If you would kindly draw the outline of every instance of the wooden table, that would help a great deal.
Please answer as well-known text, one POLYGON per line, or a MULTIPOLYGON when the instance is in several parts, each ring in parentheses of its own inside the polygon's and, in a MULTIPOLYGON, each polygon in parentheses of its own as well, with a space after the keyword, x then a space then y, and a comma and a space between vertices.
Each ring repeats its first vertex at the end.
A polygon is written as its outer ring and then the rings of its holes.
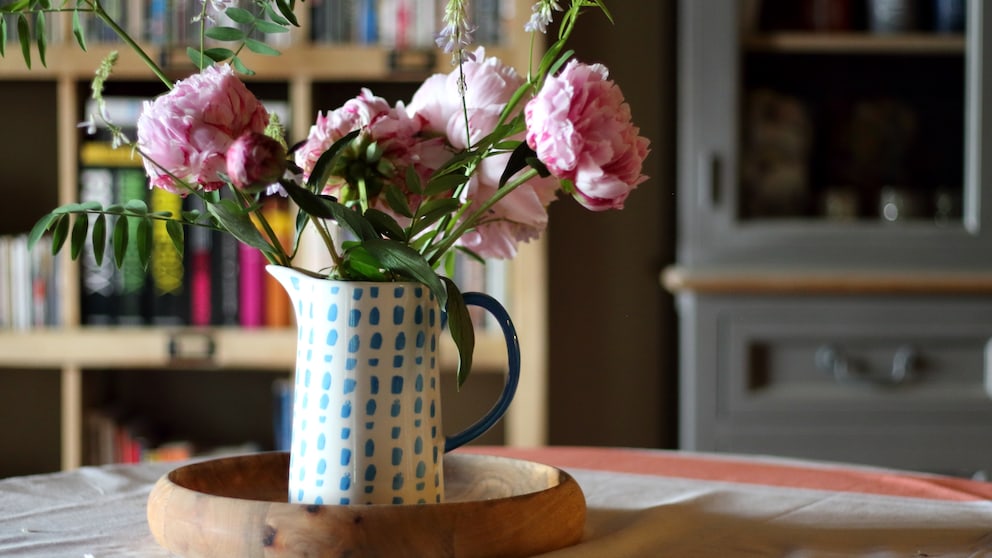
MULTIPOLYGON (((523 449, 486 447, 458 450, 526 459, 560 467, 576 477, 587 499, 588 515, 583 542, 573 547, 545 555, 553 558, 783 556, 798 557, 885 556, 992 556, 992 484, 962 479, 807 461, 635 449, 558 447, 523 449)), ((145 518, 146 499, 154 482, 176 464, 146 464, 81 468, 72 472, 0 479, 0 556, 51 557, 169 556, 151 537, 145 518)))

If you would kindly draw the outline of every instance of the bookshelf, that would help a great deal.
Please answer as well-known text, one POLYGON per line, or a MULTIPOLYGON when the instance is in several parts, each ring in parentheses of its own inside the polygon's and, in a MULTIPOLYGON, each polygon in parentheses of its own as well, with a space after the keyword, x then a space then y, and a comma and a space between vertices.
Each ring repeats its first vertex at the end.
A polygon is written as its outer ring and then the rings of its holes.
MULTIPOLYGON (((232 391, 257 398, 258 377, 290 376, 295 360, 295 328, 84 326, 80 310, 80 266, 63 253, 58 256, 55 284, 58 325, 24 328, 0 327, 0 419, 22 425, 17 432, 0 432, 0 443, 19 456, 9 468, 0 465, 0 476, 76 468, 87 464, 84 419, 90 407, 102 399, 92 394, 117 376, 155 377, 157 382, 197 390, 196 377, 225 379, 232 391)), ((79 194, 82 109, 92 75, 100 60, 113 49, 121 56, 108 86, 112 93, 151 96, 162 88, 133 53, 121 46, 90 41, 85 53, 72 40, 68 14, 51 14, 49 28, 53 34, 44 68, 32 52, 32 69, 27 70, 15 44, 0 61, 0 116, 32 129, 26 137, 8 135, 0 140, 0 157, 7 191, 14 201, 0 210, 0 236, 26 233, 35 219, 58 204, 76 201, 79 194)), ((390 46, 311 42, 308 9, 299 12, 301 27, 293 31, 279 58, 248 54, 242 58, 258 77, 246 79, 250 87, 279 92, 290 107, 289 138, 302 140, 317 111, 338 107, 323 103, 356 95, 359 84, 392 101, 407 97, 430 72, 450 70, 450 57, 438 52, 431 68, 394 70, 390 64, 395 52, 390 46)), ((541 241, 522 246, 518 257, 507 265, 505 302, 522 338, 522 376, 516 399, 501 424, 503 443, 518 446, 542 445, 546 440, 545 246, 541 241)), ((522 31, 530 3, 522 0, 502 0, 501 41, 486 50, 524 73, 533 59, 530 35, 522 31)), ((480 332, 475 355, 475 381, 498 392, 506 354, 499 333, 480 332)), ((178 79, 192 72, 192 67, 178 48, 148 49, 167 62, 167 71, 178 79)), ((442 368, 453 371, 456 353, 449 338, 442 346, 442 368)), ((446 397, 446 410, 458 407, 459 394, 446 397)), ((472 417, 482 414, 485 407, 462 410, 472 417)), ((212 420, 208 409, 202 420, 212 420)))

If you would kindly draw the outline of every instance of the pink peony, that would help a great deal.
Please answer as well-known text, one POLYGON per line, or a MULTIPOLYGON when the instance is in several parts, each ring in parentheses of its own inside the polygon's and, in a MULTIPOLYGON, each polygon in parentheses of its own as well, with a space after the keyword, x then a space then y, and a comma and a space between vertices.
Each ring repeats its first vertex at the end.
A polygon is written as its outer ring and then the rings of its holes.
MULTIPOLYGON (((383 98, 375 96, 367 89, 362 89, 360 95, 348 101, 341 107, 325 114, 318 113, 316 123, 312 126, 307 139, 295 152, 295 161, 303 171, 304 180, 308 179, 319 157, 336 141, 354 130, 361 130, 382 149, 384 157, 396 168, 395 181, 401 186, 407 167, 412 165, 424 181, 450 156, 440 140, 423 138, 421 134, 423 130, 424 119, 409 115, 401 103, 391 107, 383 98)), ((324 193, 335 196, 344 182, 336 181, 325 186, 324 193)))
MULTIPOLYGON (((513 94, 525 82, 514 69, 504 64, 495 57, 485 58, 485 50, 481 46, 474 53, 475 60, 462 63, 465 80, 465 105, 467 109, 472 143, 492 132, 500 113, 513 94)), ((435 133, 444 134, 453 146, 460 149, 467 147, 463 107, 458 82, 460 73, 456 70, 446 74, 436 74, 427 79, 415 93, 407 107, 408 113, 426 119, 426 129, 435 133)))
POLYGON ((236 187, 243 189, 255 189, 264 188, 277 181, 283 174, 286 168, 286 150, 280 142, 263 134, 249 132, 240 136, 231 144, 226 153, 226 168, 228 176, 236 187))
POLYGON ((589 210, 621 209, 630 191, 648 178, 640 173, 648 150, 648 140, 638 135, 639 129, 632 124, 630 110, 619 88, 609 79, 605 66, 581 64, 572 59, 557 77, 549 76, 540 92, 526 105, 527 143, 554 176, 572 181, 575 187, 574 197, 589 210))
MULTIPOLYGON (((454 148, 463 149, 494 131, 501 112, 514 93, 525 82, 514 70, 493 57, 485 58, 485 51, 481 47, 475 51, 474 60, 462 63, 465 80, 465 106, 470 137, 466 137, 465 112, 459 91, 457 70, 447 74, 437 74, 427 79, 416 92, 407 108, 409 113, 425 119, 427 131, 443 135, 454 148)), ((464 235, 458 243, 485 258, 511 258, 516 256, 516 244, 537 238, 545 230, 548 220, 546 207, 556 196, 558 185, 557 180, 535 178, 519 187, 493 206, 475 229, 464 235)), ((466 214, 472 214, 479 204, 494 195, 509 158, 508 153, 485 158, 471 179, 463 198, 476 201, 466 214)), ((524 140, 522 135, 509 139, 524 140)))
POLYGON ((207 190, 215 190, 223 185, 222 175, 226 170, 225 156, 229 147, 235 139, 247 132, 263 133, 268 122, 268 115, 263 106, 237 77, 228 65, 216 65, 177 83, 172 90, 150 102, 146 101, 137 123, 138 133, 137 145, 144 157, 144 165, 153 186, 185 195, 189 192, 176 179, 207 190))

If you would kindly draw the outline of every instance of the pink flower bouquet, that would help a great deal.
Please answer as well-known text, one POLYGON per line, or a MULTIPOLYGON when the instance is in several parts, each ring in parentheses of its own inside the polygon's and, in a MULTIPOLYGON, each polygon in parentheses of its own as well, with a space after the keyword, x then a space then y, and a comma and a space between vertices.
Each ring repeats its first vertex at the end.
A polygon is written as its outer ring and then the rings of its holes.
MULTIPOLYGON (((621 209, 632 191, 647 178, 641 172, 649 144, 634 124, 622 93, 602 65, 589 65, 570 58, 564 46, 581 10, 596 7, 609 16, 602 0, 568 0, 563 10, 556 0, 537 0, 527 30, 544 33, 557 12, 562 14, 561 30, 539 66, 522 74, 479 49, 470 50, 472 25, 466 18, 465 0, 449 0, 437 41, 458 63, 451 73, 428 77, 408 102, 391 103, 365 88, 341 107, 318 114, 305 140, 290 149, 280 129, 237 75, 247 71, 234 50, 218 48, 190 52, 202 71, 172 85, 150 57, 142 57, 171 90, 145 105, 133 148, 142 156, 151 186, 203 199, 207 212, 172 215, 153 214, 136 205, 106 208, 91 205, 61 208, 39 220, 31 239, 53 230, 56 250, 69 238, 75 255, 87 232, 69 234, 70 215, 97 215, 89 234, 95 245, 104 241, 103 217, 116 216, 118 221, 168 219, 170 233, 181 238, 183 225, 205 227, 226 232, 262 252, 269 262, 290 267, 295 246, 288 250, 267 224, 258 197, 265 195, 288 195, 300 210, 297 234, 311 226, 323 240, 334 267, 310 272, 332 278, 382 281, 417 280, 431 287, 453 317, 466 311, 457 287, 439 271, 456 249, 484 258, 513 258, 519 244, 539 237, 548 224, 547 206, 563 194, 591 210, 621 209), (348 233, 344 242, 335 242, 334 223, 348 233)), ((265 3, 262 15, 227 12, 232 18, 253 18, 259 28, 293 24, 292 2, 265 3)), ((215 2, 204 3, 204 36, 222 38, 208 26, 215 2)), ((94 80, 94 95, 99 100, 109 66, 94 80)), ((222 36, 264 53, 264 49, 246 37, 230 37, 222 36)), ((127 235, 113 237, 114 243, 128 243, 127 235)), ((101 9, 93 15, 112 22, 101 9)))

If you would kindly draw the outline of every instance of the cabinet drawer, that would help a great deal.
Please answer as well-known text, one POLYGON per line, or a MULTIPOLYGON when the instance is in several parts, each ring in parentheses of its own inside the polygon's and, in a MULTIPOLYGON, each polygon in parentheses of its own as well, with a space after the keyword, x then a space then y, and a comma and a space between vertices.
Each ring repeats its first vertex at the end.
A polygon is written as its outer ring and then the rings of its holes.
POLYGON ((902 422, 929 423, 935 414, 974 423, 976 411, 992 419, 992 401, 990 397, 989 342, 992 337, 992 302, 920 297, 864 298, 798 298, 780 297, 722 306, 717 322, 719 355, 717 408, 719 416, 737 421, 785 415, 793 419, 859 424, 868 416, 884 414, 902 422))
POLYGON ((906 296, 785 296, 739 297, 707 296, 695 300, 697 334, 708 332, 716 347, 708 357, 704 346, 694 347, 699 370, 684 418, 696 422, 684 425, 685 441, 697 448, 748 453, 764 453, 947 472, 967 472, 992 466, 992 448, 986 449, 992 429, 992 348, 992 301, 984 297, 906 296))

